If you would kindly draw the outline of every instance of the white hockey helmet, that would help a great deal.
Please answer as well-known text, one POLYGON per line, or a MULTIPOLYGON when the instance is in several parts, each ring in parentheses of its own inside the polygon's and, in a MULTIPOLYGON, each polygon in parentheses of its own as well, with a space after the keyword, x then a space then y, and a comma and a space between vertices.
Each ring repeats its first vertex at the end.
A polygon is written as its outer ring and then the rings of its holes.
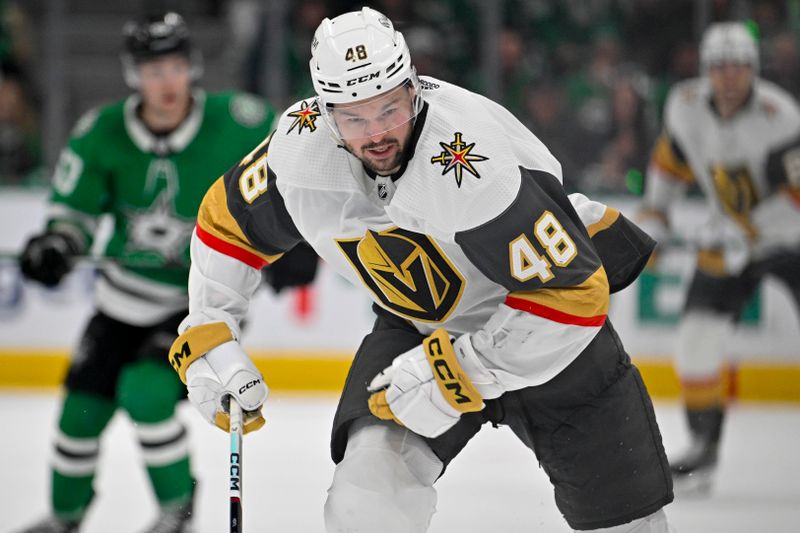
POLYGON ((759 65, 759 54, 757 44, 754 38, 743 24, 739 22, 721 22, 710 25, 704 33, 700 46, 700 57, 702 72, 707 73, 709 68, 717 64, 727 63, 748 64, 757 72, 759 65))
POLYGON ((406 120, 413 119, 421 107, 417 75, 411 61, 410 52, 402 34, 394 29, 392 22, 384 15, 366 6, 359 11, 348 12, 332 19, 325 18, 315 32, 311 47, 312 56, 309 65, 312 80, 321 112, 338 137, 347 138, 329 114, 336 105, 347 105, 352 109, 355 103, 386 94, 407 83, 414 91, 414 99, 411 114, 406 120))

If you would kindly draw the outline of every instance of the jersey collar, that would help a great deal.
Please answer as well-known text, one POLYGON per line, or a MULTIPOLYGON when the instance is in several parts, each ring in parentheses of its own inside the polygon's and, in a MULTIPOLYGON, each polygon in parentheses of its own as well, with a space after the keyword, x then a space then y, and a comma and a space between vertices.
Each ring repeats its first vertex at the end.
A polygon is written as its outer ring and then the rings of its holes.
POLYGON ((133 143, 144 152, 151 152, 161 155, 181 152, 190 144, 197 134, 203 121, 203 114, 205 99, 205 92, 201 89, 195 89, 192 93, 192 108, 188 116, 177 128, 167 135, 163 136, 155 135, 146 127, 137 114, 137 110, 142 100, 140 94, 133 94, 124 102, 124 121, 126 129, 133 143))

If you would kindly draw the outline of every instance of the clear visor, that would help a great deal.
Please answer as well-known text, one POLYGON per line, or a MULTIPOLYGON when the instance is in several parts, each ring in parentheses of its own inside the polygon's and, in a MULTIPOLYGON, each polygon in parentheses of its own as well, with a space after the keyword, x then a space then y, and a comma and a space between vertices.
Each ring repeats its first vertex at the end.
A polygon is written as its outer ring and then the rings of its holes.
POLYGON ((719 68, 730 65, 738 67, 748 67, 752 68, 754 63, 750 60, 743 58, 729 57, 731 58, 720 58, 707 62, 706 67, 707 69, 719 68))
POLYGON ((750 49, 733 47, 716 50, 707 54, 702 58, 705 68, 711 68, 726 65, 755 66, 757 63, 757 58, 750 49))
POLYGON ((337 136, 344 140, 349 140, 376 137, 401 127, 414 120, 421 106, 418 91, 411 79, 396 88, 377 96, 353 103, 320 105, 324 118, 337 136))

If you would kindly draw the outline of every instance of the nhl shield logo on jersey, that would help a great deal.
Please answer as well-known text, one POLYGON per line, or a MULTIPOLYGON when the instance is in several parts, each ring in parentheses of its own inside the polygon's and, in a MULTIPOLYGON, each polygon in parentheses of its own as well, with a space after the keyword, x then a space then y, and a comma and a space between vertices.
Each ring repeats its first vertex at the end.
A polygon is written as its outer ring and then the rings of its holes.
POLYGON ((289 112, 287 116, 296 118, 286 133, 287 135, 296 129, 298 134, 302 133, 305 128, 312 132, 316 130, 316 120, 320 115, 318 103, 315 101, 310 104, 304 100, 301 104, 299 109, 289 112))
POLYGON ((404 317, 425 322, 442 322, 451 314, 460 300, 465 284, 463 276, 430 237, 395 227, 379 232, 369 231, 361 238, 336 240, 338 245, 363 282, 376 297, 383 306, 404 317))
POLYGON ((462 133, 457 131, 454 135, 454 139, 450 144, 442 142, 439 143, 443 150, 441 153, 431 158, 431 163, 434 164, 438 163, 443 166, 442 175, 446 175, 448 172, 453 171, 457 185, 460 189, 463 178, 463 169, 472 174, 476 179, 480 179, 480 175, 471 163, 488 160, 488 157, 471 153, 476 143, 466 144, 462 139, 462 133))

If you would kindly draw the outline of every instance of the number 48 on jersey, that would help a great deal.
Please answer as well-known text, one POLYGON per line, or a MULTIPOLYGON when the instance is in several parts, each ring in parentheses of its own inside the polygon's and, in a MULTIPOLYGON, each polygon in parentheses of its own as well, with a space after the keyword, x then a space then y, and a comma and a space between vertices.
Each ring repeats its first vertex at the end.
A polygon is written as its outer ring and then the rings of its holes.
POLYGON ((538 277, 543 284, 553 278, 552 266, 565 267, 577 256, 577 247, 552 212, 546 210, 535 223, 533 234, 538 242, 545 251, 547 257, 540 255, 526 235, 522 234, 509 243, 510 274, 516 279, 523 282, 538 277))

